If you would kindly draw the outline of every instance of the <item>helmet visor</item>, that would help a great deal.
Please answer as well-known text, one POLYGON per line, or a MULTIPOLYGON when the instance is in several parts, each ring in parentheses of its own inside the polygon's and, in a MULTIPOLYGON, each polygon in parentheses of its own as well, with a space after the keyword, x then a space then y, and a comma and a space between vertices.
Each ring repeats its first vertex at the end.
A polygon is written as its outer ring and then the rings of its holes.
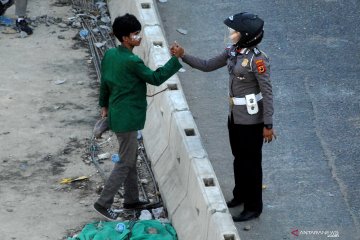
POLYGON ((227 27, 225 31, 224 38, 224 42, 227 46, 228 45, 232 44, 233 45, 239 42, 241 37, 241 33, 229 27, 227 27))

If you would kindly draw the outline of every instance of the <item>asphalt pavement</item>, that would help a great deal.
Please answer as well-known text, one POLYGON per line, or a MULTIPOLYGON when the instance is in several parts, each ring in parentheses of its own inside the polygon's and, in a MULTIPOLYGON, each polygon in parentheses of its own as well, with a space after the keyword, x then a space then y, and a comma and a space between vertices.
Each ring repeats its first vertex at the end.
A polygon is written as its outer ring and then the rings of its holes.
MULTIPOLYGON (((175 40, 184 46, 187 53, 207 59, 219 53, 226 47, 224 40, 227 33, 223 20, 230 15, 245 11, 256 13, 265 20, 265 35, 260 47, 270 57, 275 109, 274 124, 278 137, 275 142, 264 146, 263 161, 264 183, 267 187, 263 192, 264 210, 259 219, 244 223, 235 223, 242 240, 295 239, 327 239, 331 237, 348 240, 360 240, 360 152, 360 84, 358 76, 360 72, 360 46, 359 42, 360 4, 359 0, 318 0, 296 1, 277 0, 273 1, 205 0, 194 1, 188 0, 177 1, 170 0, 164 3, 158 2, 157 5, 169 43, 175 40), (177 29, 187 29, 187 34, 180 33, 177 29), (248 224, 252 228, 248 231, 243 230, 248 224)), ((227 93, 228 79, 226 67, 211 73, 203 73, 184 64, 186 71, 178 74, 188 102, 226 199, 231 199, 233 184, 232 156, 229 145, 226 123, 228 106, 227 93)), ((240 209, 230 209, 233 214, 240 213, 240 209)))

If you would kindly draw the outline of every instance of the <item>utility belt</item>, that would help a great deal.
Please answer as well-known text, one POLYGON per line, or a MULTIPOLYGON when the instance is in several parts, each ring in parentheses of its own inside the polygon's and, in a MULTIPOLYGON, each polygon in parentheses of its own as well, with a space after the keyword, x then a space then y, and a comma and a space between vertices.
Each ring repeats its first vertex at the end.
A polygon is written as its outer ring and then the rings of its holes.
POLYGON ((249 94, 244 96, 246 97, 242 98, 230 97, 229 101, 231 106, 238 105, 246 105, 248 113, 251 115, 258 113, 258 106, 257 102, 261 100, 263 97, 261 93, 261 92, 257 94, 249 94))

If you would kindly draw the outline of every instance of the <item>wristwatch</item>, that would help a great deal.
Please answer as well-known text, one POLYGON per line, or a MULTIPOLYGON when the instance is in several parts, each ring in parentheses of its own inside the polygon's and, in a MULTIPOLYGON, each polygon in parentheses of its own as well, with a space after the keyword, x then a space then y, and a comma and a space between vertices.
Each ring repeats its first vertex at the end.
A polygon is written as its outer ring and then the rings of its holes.
POLYGON ((264 124, 264 127, 267 129, 272 129, 273 128, 273 124, 264 124))

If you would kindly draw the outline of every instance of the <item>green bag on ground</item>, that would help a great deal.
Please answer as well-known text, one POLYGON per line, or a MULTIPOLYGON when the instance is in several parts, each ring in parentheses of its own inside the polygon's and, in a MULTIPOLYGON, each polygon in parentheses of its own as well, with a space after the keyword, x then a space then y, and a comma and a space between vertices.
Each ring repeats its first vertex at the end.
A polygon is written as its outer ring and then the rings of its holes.
POLYGON ((161 223, 157 220, 142 220, 135 222, 131 230, 131 236, 129 231, 130 222, 126 221, 121 223, 125 224, 126 228, 123 232, 119 232, 115 229, 117 224, 122 222, 97 222, 87 224, 83 229, 80 234, 73 238, 68 238, 68 240, 128 240, 129 235, 131 240, 177 240, 177 235, 175 229, 168 223, 161 223))

